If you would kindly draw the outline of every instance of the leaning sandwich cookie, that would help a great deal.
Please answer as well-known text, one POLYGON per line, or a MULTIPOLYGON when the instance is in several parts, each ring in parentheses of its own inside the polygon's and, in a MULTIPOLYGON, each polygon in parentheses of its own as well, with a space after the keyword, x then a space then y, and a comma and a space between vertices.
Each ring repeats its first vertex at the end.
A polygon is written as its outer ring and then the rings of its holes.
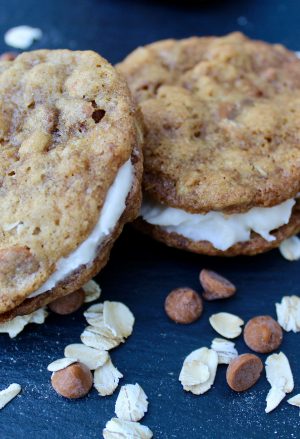
POLYGON ((136 110, 125 82, 108 62, 92 51, 76 52, 65 50, 42 50, 21 54, 14 61, 0 61, 0 86, 1 104, 0 133, 1 139, 0 156, 1 181, 0 192, 1 207, 0 220, 0 322, 22 314, 28 314, 54 300, 78 289, 92 277, 105 265, 114 242, 121 232, 124 224, 136 218, 140 207, 140 185, 142 170, 140 115, 136 110))
POLYGON ((280 45, 272 45, 259 41, 253 41, 238 33, 234 33, 224 37, 192 38, 181 40, 164 40, 135 50, 117 67, 127 80, 130 88, 143 113, 145 125, 144 170, 143 185, 144 199, 137 227, 170 246, 211 255, 257 254, 277 247, 285 239, 300 231, 300 215, 297 198, 300 188, 300 62, 297 56, 280 45))

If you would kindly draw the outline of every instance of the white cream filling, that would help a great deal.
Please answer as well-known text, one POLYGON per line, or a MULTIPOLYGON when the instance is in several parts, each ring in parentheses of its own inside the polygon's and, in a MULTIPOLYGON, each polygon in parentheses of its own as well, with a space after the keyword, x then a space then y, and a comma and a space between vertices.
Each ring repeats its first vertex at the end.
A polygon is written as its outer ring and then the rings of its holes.
POLYGON ((223 251, 240 242, 244 242, 250 240, 251 230, 262 236, 267 241, 272 241, 276 239, 270 232, 289 222, 295 201, 294 199, 290 199, 280 204, 269 208, 254 207, 245 213, 226 215, 221 212, 212 211, 206 214, 193 214, 180 209, 164 206, 159 204, 144 200, 141 210, 141 215, 145 221, 153 225, 159 226, 164 230, 170 233, 173 232, 195 241, 208 241, 217 249, 223 251))
POLYGON ((83 265, 88 265, 92 263, 96 256, 98 248, 107 236, 112 232, 125 209, 126 205, 126 199, 132 187, 134 175, 134 167, 129 159, 119 170, 115 179, 112 185, 108 191, 101 212, 99 219, 94 229, 87 239, 81 243, 77 249, 64 258, 59 259, 56 265, 56 269, 42 286, 28 297, 35 297, 45 292, 50 290, 67 277, 78 268, 83 265))

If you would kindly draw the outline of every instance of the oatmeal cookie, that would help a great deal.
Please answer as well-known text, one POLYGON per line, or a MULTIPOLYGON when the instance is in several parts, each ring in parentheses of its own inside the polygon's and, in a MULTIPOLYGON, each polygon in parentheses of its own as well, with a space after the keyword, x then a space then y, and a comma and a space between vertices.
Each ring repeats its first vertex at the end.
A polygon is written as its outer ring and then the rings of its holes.
POLYGON ((99 55, 91 51, 41 50, 21 54, 14 61, 0 61, 0 90, 1 102, 0 131, 0 198, 1 202, 0 225, 0 312, 2 321, 17 314, 25 314, 55 299, 79 288, 106 264, 111 248, 126 222, 133 220, 137 215, 140 204, 140 185, 142 166, 140 116, 133 103, 126 83, 109 63, 99 55))

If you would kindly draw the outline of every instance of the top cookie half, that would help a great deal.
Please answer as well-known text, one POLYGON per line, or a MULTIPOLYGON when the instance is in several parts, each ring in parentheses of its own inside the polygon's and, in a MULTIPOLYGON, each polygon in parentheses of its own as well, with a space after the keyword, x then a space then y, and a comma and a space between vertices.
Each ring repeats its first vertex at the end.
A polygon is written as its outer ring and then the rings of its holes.
POLYGON ((5 311, 17 305, 41 286, 56 269, 56 263, 70 254, 90 235, 98 221, 103 204, 120 168, 129 160, 137 143, 137 131, 134 107, 129 91, 125 82, 108 62, 94 52, 73 52, 66 50, 49 51, 42 50, 22 54, 13 61, 0 62, 0 202, 1 206, 0 221, 0 277, 1 311, 5 311))
POLYGON ((158 42, 136 50, 117 67, 126 78, 133 94, 141 106, 146 125, 144 191, 155 201, 193 213, 206 213, 210 211, 221 211, 225 213, 236 213, 248 211, 251 207, 269 207, 294 197, 300 190, 300 62, 294 54, 280 45, 271 45, 263 42, 250 40, 238 32, 225 37, 191 38, 179 41, 169 40, 158 42))

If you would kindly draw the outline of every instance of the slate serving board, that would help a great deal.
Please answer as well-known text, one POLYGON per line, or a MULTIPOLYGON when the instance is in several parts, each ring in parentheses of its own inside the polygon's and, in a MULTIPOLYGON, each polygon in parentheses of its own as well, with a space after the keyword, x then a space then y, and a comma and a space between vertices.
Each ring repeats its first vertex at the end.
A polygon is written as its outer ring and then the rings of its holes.
MULTIPOLYGON (((111 353, 113 361, 124 375, 123 383, 139 383, 145 390, 150 400, 150 409, 143 422, 153 430, 155 438, 163 439, 208 438, 300 438, 300 411, 284 402, 270 415, 264 413, 265 399, 269 386, 264 376, 253 389, 242 394, 234 394, 225 384, 225 365, 219 368, 214 387, 200 398, 183 392, 178 377, 184 357, 196 348, 209 345, 216 334, 208 323, 208 316, 221 310, 236 313, 245 320, 259 314, 275 315, 275 303, 284 295, 299 294, 299 276, 300 262, 291 263, 284 260, 277 251, 253 258, 224 259, 203 257, 171 249, 157 243, 127 227, 114 249, 109 264, 97 278, 103 290, 102 298, 123 301, 131 308, 136 318, 134 333, 127 343, 111 353), (238 295, 231 300, 206 304, 202 319, 190 326, 179 326, 168 320, 164 314, 163 305, 165 297, 172 288, 187 285, 199 290, 198 273, 203 266, 214 269, 229 277, 238 287, 238 295)), ((242 30, 252 37, 282 43, 296 51, 300 46, 299 3, 295 0, 256 0, 189 2, 106 0, 25 0, 0 0, 0 27, 1 35, 12 26, 24 24, 40 27, 44 32, 42 40, 33 44, 32 49, 67 47, 73 49, 95 49, 112 62, 118 62, 135 47, 161 38, 211 34, 223 34, 233 30, 242 30)), ((14 340, 0 335, 0 389, 14 382, 21 383, 24 392, 0 412, 0 439, 46 439, 101 438, 103 426, 113 416, 117 391, 112 397, 100 398, 94 390, 84 400, 68 401, 57 396, 50 385, 50 373, 45 369, 51 361, 62 356, 65 345, 78 341, 85 324, 82 310, 71 316, 61 317, 52 314, 43 326, 31 325, 14 340)), ((295 379, 295 393, 300 393, 300 335, 287 333, 281 349, 289 358, 295 379)), ((248 351, 241 338, 236 341, 239 353, 248 351)), ((0 51, 8 50, 1 37, 0 51)))

